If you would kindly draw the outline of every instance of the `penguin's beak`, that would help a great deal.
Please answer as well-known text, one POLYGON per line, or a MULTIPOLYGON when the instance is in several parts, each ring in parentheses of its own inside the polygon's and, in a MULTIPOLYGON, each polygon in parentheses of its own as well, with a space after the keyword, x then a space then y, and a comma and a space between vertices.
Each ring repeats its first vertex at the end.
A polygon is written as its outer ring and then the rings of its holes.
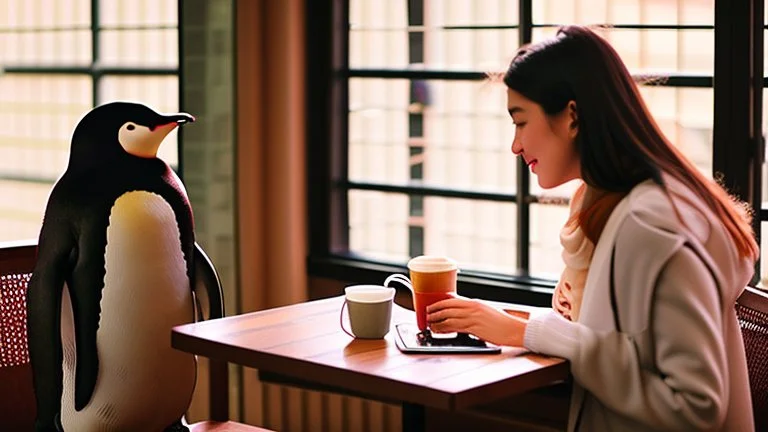
POLYGON ((174 115, 164 116, 171 122, 175 122, 180 125, 182 124, 195 122, 195 117, 189 114, 185 113, 179 113, 174 115))
POLYGON ((178 126, 182 125, 186 123, 191 123, 195 121, 195 117, 189 114, 185 113, 176 113, 178 114, 164 115, 160 116, 156 125, 151 129, 153 130, 159 127, 162 127, 170 125, 178 126))

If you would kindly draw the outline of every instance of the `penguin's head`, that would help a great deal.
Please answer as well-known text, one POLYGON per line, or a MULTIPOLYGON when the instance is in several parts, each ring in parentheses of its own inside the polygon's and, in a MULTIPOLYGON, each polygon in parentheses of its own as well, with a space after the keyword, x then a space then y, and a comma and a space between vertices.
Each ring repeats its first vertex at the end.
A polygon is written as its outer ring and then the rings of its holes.
POLYGON ((103 162, 126 154, 141 158, 155 158, 160 145, 166 136, 179 125, 196 121, 194 117, 185 113, 161 114, 145 105, 138 103, 121 101, 108 103, 94 108, 81 119, 74 131, 71 146, 70 164, 78 165, 78 161, 103 162))

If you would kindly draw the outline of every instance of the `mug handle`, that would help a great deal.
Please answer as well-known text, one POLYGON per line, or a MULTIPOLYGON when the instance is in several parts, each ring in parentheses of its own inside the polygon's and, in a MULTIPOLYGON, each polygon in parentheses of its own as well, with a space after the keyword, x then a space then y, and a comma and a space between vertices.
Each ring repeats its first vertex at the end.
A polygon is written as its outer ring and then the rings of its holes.
POLYGON ((345 299, 341 309, 340 311, 339 322, 341 329, 348 335, 353 338, 357 337, 349 331, 344 325, 343 318, 344 311, 347 306, 348 301, 345 299))
POLYGON ((407 287, 413 294, 413 287, 411 282, 409 278, 405 275, 396 273, 391 275, 386 278, 383 285, 388 288, 390 283, 394 281, 398 282, 407 287))

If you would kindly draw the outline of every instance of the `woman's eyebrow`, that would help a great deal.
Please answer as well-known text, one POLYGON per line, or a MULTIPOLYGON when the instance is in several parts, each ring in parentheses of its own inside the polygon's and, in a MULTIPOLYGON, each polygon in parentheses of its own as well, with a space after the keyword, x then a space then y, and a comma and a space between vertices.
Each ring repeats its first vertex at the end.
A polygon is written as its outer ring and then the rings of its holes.
POLYGON ((515 106, 508 108, 509 115, 512 116, 517 113, 523 112, 524 111, 521 107, 515 106))

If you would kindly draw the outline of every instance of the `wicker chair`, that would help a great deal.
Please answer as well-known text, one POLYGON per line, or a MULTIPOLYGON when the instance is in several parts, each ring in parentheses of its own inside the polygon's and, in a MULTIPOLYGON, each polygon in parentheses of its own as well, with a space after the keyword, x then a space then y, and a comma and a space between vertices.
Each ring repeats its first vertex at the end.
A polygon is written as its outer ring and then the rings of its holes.
POLYGON ((748 286, 737 301, 736 309, 745 345, 749 375, 755 422, 755 431, 768 431, 768 293, 748 286))
MULTIPOLYGON (((32 242, 20 243, 0 243, 0 380, 3 384, 0 394, 0 431, 34 431, 35 403, 31 369, 27 347, 26 312, 26 289, 36 260, 36 244, 32 242)), ((210 402, 211 420, 190 424, 191 432, 264 432, 269 430, 234 422, 228 420, 228 379, 227 364, 223 362, 210 361, 209 365, 210 391, 209 396, 210 402)), ((208 284, 219 284, 218 276, 213 266, 200 248, 199 250, 205 259, 198 277, 208 284)), ((205 311, 207 316, 223 316, 223 305, 213 302, 212 307, 218 311, 205 311)))

